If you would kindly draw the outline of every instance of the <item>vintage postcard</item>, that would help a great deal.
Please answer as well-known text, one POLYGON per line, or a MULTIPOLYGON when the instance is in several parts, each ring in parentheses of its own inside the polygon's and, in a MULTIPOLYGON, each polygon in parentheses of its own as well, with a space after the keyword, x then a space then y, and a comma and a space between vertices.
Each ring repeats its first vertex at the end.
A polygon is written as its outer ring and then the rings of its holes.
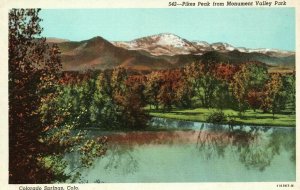
POLYGON ((1 38, 3 42, 1 49, 5 54, 1 55, 1 100, 3 112, 2 139, 1 150, 5 156, 2 165, 1 181, 4 189, 37 190, 131 189, 300 189, 297 171, 297 127, 296 81, 299 44, 297 37, 299 12, 296 1, 237 1, 212 0, 208 1, 150 1, 142 0, 128 1, 77 1, 22 2, 18 1, 1 3, 1 38))

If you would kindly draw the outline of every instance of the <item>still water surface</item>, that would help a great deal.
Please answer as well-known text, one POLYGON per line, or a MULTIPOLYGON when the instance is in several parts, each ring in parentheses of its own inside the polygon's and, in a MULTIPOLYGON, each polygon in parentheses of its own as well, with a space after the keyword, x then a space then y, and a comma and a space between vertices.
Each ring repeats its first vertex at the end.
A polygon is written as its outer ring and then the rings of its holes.
MULTIPOLYGON (((167 126, 174 129, 166 131, 145 131, 123 132, 106 133, 109 142, 108 151, 104 157, 97 160, 91 168, 81 170, 82 177, 81 182, 110 182, 114 183, 123 182, 240 182, 295 181, 295 128, 281 127, 237 126, 205 124, 200 122, 189 122, 158 118, 154 118, 150 123, 154 126, 167 126)), ((71 165, 70 170, 75 169, 78 159, 74 154, 67 157, 71 165)), ((91 133, 94 137, 103 135, 103 132, 93 131, 91 133)))

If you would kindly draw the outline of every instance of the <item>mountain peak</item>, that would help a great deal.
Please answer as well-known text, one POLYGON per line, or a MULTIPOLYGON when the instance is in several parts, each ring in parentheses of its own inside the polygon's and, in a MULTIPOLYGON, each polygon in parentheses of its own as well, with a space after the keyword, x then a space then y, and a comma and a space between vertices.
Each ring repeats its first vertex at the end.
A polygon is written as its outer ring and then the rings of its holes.
POLYGON ((88 40, 82 41, 86 43, 86 47, 90 47, 101 46, 113 46, 113 44, 112 44, 108 41, 102 37, 98 36, 94 37, 88 40))
POLYGON ((87 41, 108 41, 103 38, 104 37, 99 36, 96 36, 92 38, 87 41))
POLYGON ((162 34, 155 36, 155 35, 151 37, 158 38, 156 42, 159 45, 165 46, 164 45, 176 47, 181 48, 179 47, 189 46, 187 45, 188 41, 176 35, 169 33, 162 33, 162 34))

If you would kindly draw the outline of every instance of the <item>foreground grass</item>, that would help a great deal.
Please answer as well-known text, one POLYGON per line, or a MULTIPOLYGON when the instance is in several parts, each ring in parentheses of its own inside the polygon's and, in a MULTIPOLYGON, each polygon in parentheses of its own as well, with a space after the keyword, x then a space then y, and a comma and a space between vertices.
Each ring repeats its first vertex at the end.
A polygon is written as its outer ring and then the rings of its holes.
MULTIPOLYGON (((242 117, 238 117, 238 112, 230 109, 226 109, 222 111, 228 116, 228 119, 234 119, 237 123, 242 124, 256 125, 273 126, 284 126, 295 127, 296 123, 296 119, 295 114, 275 114, 274 120, 272 114, 268 113, 264 113, 260 110, 255 112, 252 110, 248 110, 244 113, 242 117)), ((190 109, 174 110, 167 112, 158 111, 152 110, 147 109, 151 116, 158 117, 174 119, 190 121, 198 121, 205 122, 210 114, 217 110, 215 109, 198 108, 194 109, 190 109)))

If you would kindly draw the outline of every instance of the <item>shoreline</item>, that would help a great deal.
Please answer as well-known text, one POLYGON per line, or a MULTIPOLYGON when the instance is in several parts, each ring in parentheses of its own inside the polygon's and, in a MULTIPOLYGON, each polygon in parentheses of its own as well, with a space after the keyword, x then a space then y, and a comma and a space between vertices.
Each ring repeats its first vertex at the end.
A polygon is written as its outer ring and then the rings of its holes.
MULTIPOLYGON (((258 126, 281 127, 291 127, 295 128, 296 126, 296 116, 294 115, 290 115, 276 114, 277 119, 273 120, 263 118, 263 119, 258 118, 261 117, 266 117, 266 118, 270 117, 270 114, 259 113, 255 113, 255 115, 250 115, 254 113, 251 111, 249 111, 245 114, 244 118, 240 118, 237 116, 237 112, 236 112, 232 110, 224 110, 224 112, 229 118, 233 118, 237 120, 232 123, 229 121, 218 123, 215 124, 222 124, 243 125, 258 126), (288 118, 291 120, 291 124, 285 119, 288 118), (294 118, 289 118, 289 117, 293 117, 294 118), (249 119, 250 116, 251 119, 249 119)), ((148 110, 149 115, 152 117, 164 118, 178 120, 182 121, 199 122, 210 123, 206 121, 206 119, 207 115, 211 114, 211 113, 216 110, 212 109, 210 110, 206 110, 202 108, 195 108, 197 109, 185 110, 174 110, 170 112, 168 112, 152 111, 148 110), (194 112, 194 115, 189 114, 194 112)))

